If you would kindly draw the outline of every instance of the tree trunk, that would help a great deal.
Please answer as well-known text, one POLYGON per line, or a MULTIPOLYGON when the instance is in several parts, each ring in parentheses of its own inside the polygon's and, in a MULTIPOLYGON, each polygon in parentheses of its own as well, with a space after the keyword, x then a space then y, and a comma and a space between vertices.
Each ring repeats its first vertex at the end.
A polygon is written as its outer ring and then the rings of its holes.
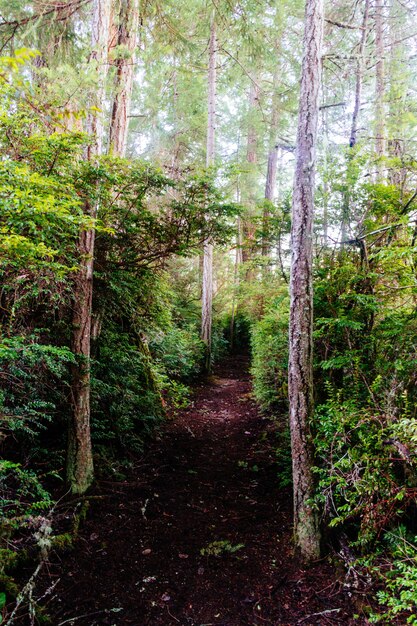
MULTIPOLYGON (((202 318, 201 337, 206 346, 205 370, 209 373, 211 366, 212 313, 213 291, 213 245, 210 240, 206 240, 203 249, 203 268, 202 291, 202 318)), ((215 150, 216 80, 217 42, 215 15, 213 14, 210 31, 209 52, 208 91, 208 114, 207 135, 206 164, 208 168, 214 164, 215 150)))
POLYGON ((313 316, 312 253, 315 163, 321 75, 323 25, 323 0, 306 0, 304 42, 297 140, 297 151, 293 193, 291 242, 292 252, 290 287, 289 366, 289 396, 294 495, 294 521, 295 541, 303 559, 308 562, 320 556, 320 536, 317 514, 308 502, 314 494, 314 484, 312 471, 313 451, 310 424, 313 414, 313 343, 312 338, 313 316))
POLYGON ((362 90, 365 66, 365 51, 368 32, 369 0, 365 0, 360 43, 359 47, 356 70, 355 95, 354 108, 352 116, 351 130, 349 140, 349 149, 347 157, 347 167, 346 186, 343 199, 342 214, 341 241, 344 242, 347 238, 350 216, 351 197, 350 192, 350 178, 352 161, 354 154, 354 150, 357 140, 358 123, 362 99, 362 90))
POLYGON ((115 90, 112 109, 109 138, 109 152, 124 158, 126 151, 134 71, 134 54, 137 46, 139 23, 139 0, 119 0, 120 6, 117 40, 117 46, 121 47, 117 54, 122 56, 115 61, 116 73, 115 90), (128 55, 124 54, 127 49, 128 55))
POLYGON ((383 28, 384 24, 383 7, 383 0, 375 0, 375 42, 376 64, 376 82, 375 105, 375 127, 376 133, 375 148, 378 161, 376 177, 377 182, 381 182, 384 175, 384 169, 380 161, 384 156, 386 152, 385 125, 385 107, 384 103, 385 95, 385 73, 384 50, 384 37, 383 28))
MULTIPOLYGON (((278 152, 279 148, 277 144, 279 123, 279 100, 277 97, 278 86, 281 73, 281 68, 278 64, 273 77, 273 84, 272 105, 269 136, 269 144, 270 144, 267 163, 267 171, 265 185, 265 199, 271 203, 274 201, 277 175, 278 152)), ((270 208, 266 202, 264 208, 262 218, 262 238, 261 253, 264 257, 270 255, 270 243, 268 233, 270 218, 270 208)), ((280 58, 281 46, 281 38, 276 40, 275 51, 277 58, 280 58)))
MULTIPOLYGON (((254 206, 256 203, 256 168, 257 162, 258 134, 256 126, 252 119, 249 119, 247 142, 247 150, 246 159, 249 166, 249 171, 245 187, 244 203, 246 207, 245 215, 242 219, 243 242, 242 253, 243 262, 247 262, 251 260, 256 248, 256 243, 255 239, 256 229, 253 218, 254 210, 254 206)), ((253 116, 259 105, 259 85, 252 79, 249 92, 249 117, 253 116)), ((246 279, 251 280, 253 276, 253 270, 249 268, 246 272, 246 279)))
MULTIPOLYGON (((278 146, 274 144, 271 148, 268 155, 267 170, 265 189, 265 199, 273 204, 276 182, 276 176, 278 156, 278 146)), ((262 243, 261 252, 262 256, 267 257, 270 251, 269 225, 271 215, 269 205, 264 206, 262 218, 262 243)))
POLYGON ((357 139, 358 121, 362 98, 362 92, 363 78, 365 66, 365 49, 368 32, 369 0, 365 0, 365 3, 363 16, 361 36, 358 54, 356 72, 355 97, 354 108, 352 116, 351 132, 350 134, 349 145, 351 149, 356 145, 357 139))
MULTIPOLYGON (((80 267, 75 281, 73 315, 72 349, 77 359, 77 365, 73 367, 72 388, 72 399, 73 409, 68 432, 67 480, 72 493, 83 494, 91 484, 93 479, 93 464, 90 429, 90 357, 93 275, 95 232, 93 228, 81 232, 78 249, 80 261, 80 267)), ((94 104, 100 109, 104 108, 105 82, 107 70, 107 50, 110 14, 110 0, 95 0, 93 12, 92 35, 92 51, 89 62, 95 64, 99 81, 99 86, 94 104)), ((86 158, 92 160, 101 154, 102 148, 102 113, 88 115, 87 126, 92 140, 86 152, 86 158)), ((86 202, 85 213, 93 218, 97 216, 97 206, 86 202)))
POLYGON ((395 4, 391 2, 389 17, 389 35, 390 39, 389 48, 389 68, 387 74, 389 81, 389 92, 388 96, 389 108, 388 115, 390 132, 387 138, 387 151, 389 156, 397 161, 396 165, 390 167, 388 174, 388 180, 389 184, 397 186, 400 190, 401 201, 404 202, 404 194, 406 187, 408 170, 399 164, 405 161, 407 133, 403 122, 408 110, 408 78, 403 69, 407 62, 407 41, 400 42, 404 35, 404 30, 398 17, 395 4))

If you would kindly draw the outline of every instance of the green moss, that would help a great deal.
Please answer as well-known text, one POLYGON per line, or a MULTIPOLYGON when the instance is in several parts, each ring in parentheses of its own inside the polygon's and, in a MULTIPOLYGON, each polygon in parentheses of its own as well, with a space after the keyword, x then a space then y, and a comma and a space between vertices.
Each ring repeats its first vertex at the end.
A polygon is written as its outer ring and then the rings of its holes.
POLYGON ((69 549, 73 547, 74 537, 69 533, 64 533, 62 534, 53 536, 51 539, 51 544, 53 549, 60 550, 64 550, 69 549))

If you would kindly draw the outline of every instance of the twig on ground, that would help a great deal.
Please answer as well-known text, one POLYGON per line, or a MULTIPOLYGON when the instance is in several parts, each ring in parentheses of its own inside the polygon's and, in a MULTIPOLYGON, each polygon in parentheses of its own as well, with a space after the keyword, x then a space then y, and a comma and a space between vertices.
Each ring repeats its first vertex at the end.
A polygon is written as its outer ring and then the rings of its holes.
POLYGON ((166 606, 168 614, 169 614, 171 618, 173 618, 176 622, 180 623, 180 620, 175 617, 170 611, 168 606, 166 606))
POLYGON ((81 615, 75 617, 69 618, 59 623, 57 626, 64 626, 65 624, 69 624, 77 620, 84 619, 82 618, 90 617, 101 614, 107 612, 104 610, 99 610, 101 611, 96 611, 94 612, 81 615))
POLYGON ((334 609, 329 609, 319 612, 314 613, 306 616, 298 621, 298 624, 301 624, 312 617, 322 616, 326 616, 334 613, 338 613, 342 610, 340 608, 336 608, 334 609))

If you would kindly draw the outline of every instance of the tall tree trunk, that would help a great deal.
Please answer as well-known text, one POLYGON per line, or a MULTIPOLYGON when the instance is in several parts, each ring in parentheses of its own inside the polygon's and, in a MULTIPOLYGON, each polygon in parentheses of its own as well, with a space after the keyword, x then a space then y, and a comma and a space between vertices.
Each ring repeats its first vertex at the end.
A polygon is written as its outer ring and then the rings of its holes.
MULTIPOLYGON (((241 219, 238 215, 236 226, 236 250, 233 283, 232 308, 230 326, 230 348, 233 352, 234 347, 235 333, 235 322, 238 311, 238 299, 239 277, 239 267, 242 263, 242 234, 241 219)), ((239 205, 241 201, 240 174, 238 172, 236 180, 236 193, 235 200, 237 205, 239 205)), ((241 136, 239 131, 238 135, 236 161, 239 162, 240 148, 240 143, 241 136)))
POLYGON ((322 112, 323 142, 323 245, 327 248, 328 240, 328 198, 329 194, 328 175, 327 173, 328 169, 328 160, 329 138, 328 111, 326 107, 322 112))
MULTIPOLYGON (((269 255, 270 247, 269 234, 268 234, 270 218, 271 216, 269 203, 273 203, 276 185, 278 154, 277 135, 279 122, 278 107, 275 97, 273 99, 270 132, 270 146, 267 163, 267 171, 265 185, 265 200, 268 200, 263 209, 262 222, 262 237, 261 254, 265 257, 269 255)), ((277 88, 277 77, 275 74, 274 79, 274 89, 277 88)))
POLYGON ((395 3, 390 3, 389 24, 389 36, 390 40, 389 49, 389 68, 387 74, 389 81, 389 92, 388 96, 389 108, 388 114, 390 131, 387 138, 387 151, 390 157, 396 160, 398 164, 390 168, 388 174, 388 183, 397 186, 400 190, 401 201, 403 201, 407 178, 407 168, 399 165, 404 162, 405 152, 405 142, 407 135, 404 131, 403 119, 408 109, 408 80, 403 70, 407 56, 407 41, 400 42, 404 35, 404 30, 397 14, 397 8, 395 3))
POLYGON ((267 169, 267 173, 265 187, 265 198, 271 202, 273 202, 274 198, 276 182, 277 173, 278 149, 279 149, 278 145, 273 145, 270 149, 268 154, 267 169))
MULTIPOLYGON (((259 105, 259 87, 256 81, 252 79, 249 92, 249 121, 247 139, 246 161, 249 167, 243 199, 246 206, 245 215, 241 220, 242 230, 242 254, 243 262, 247 262, 251 260, 256 248, 255 234, 256 228, 253 218, 256 201, 256 173, 258 141, 258 132, 253 117, 259 105)), ((249 269, 246 272, 246 279, 249 280, 253 277, 253 270, 249 269)))
POLYGON ((317 512, 308 504, 314 493, 314 484, 312 471, 313 451, 310 424, 313 414, 313 343, 312 338, 313 316, 312 253, 315 164, 321 76, 323 25, 323 0, 306 0, 304 42, 297 140, 297 152, 293 191, 291 245, 292 249, 290 291, 289 360, 289 394, 294 496, 294 528, 296 544, 304 561, 312 561, 320 556, 320 537, 317 512))
POLYGON ((376 133, 375 146, 376 154, 379 161, 376 176, 377 182, 381 181, 384 175, 384 169, 380 161, 384 157, 386 150, 385 125, 385 106, 384 102, 385 96, 385 73, 384 50, 384 34, 383 29, 384 25, 383 4, 383 0, 375 0, 375 42, 376 64, 376 81, 375 104, 375 129, 376 133))
MULTIPOLYGON (((265 198, 268 202, 273 203, 276 183, 276 176, 278 156, 278 145, 273 145, 270 149, 268 154, 267 169, 267 173, 265 187, 265 198)), ((265 204, 262 216, 262 238, 261 253, 263 257, 269 256, 270 250, 270 238, 269 234, 271 213, 269 204, 265 204)))
MULTIPOLYGON (((267 169, 265 185, 265 199, 269 202, 273 204, 276 186, 277 172, 278 152, 279 148, 277 144, 278 139, 277 137, 279 125, 279 104, 277 96, 278 85, 281 72, 281 69, 278 64, 273 77, 273 84, 272 105, 269 136, 269 148, 267 164, 267 169)), ((270 218, 270 206, 265 202, 262 218, 262 237, 261 254, 265 257, 269 255, 270 251, 270 245, 268 233, 270 218)), ((277 39, 275 46, 276 57, 279 58, 281 46, 281 39, 277 39)))
POLYGON ((368 33, 369 0, 365 0, 362 24, 361 36, 359 46, 356 68, 355 93, 354 109, 352 115, 351 128, 349 140, 349 149, 347 157, 347 167, 346 186, 343 199, 342 214, 341 241, 346 241, 350 218, 350 207, 351 203, 350 184, 350 178, 352 161, 354 154, 354 150, 357 140, 358 125, 360 110, 362 102, 362 91, 365 66, 365 52, 368 33))
MULTIPOLYGON (((80 268, 75 281, 73 315, 72 349, 77 358, 77 365, 73 367, 72 390, 73 409, 68 432, 67 479, 72 493, 81 494, 87 490, 93 479, 93 464, 90 429, 90 359, 93 271, 95 232, 93 228, 81 232, 79 243, 80 268)), ((110 15, 110 0, 95 0, 93 11, 92 34, 92 50, 90 61, 95 66, 99 80, 95 103, 99 109, 103 109, 105 90, 105 80, 107 72, 107 51, 110 15)), ((91 143, 86 152, 86 158, 91 161, 101 154, 103 129, 101 113, 88 115, 87 127, 91 137, 91 143)), ((86 202, 85 213, 95 219, 97 212, 97 206, 86 202)))
MULTIPOLYGON (((205 365, 206 371, 210 371, 211 367, 212 316, 213 292, 213 245, 210 240, 206 240, 203 249, 203 267, 202 290, 202 318, 201 337, 206 346, 206 352, 205 365)), ((217 38, 216 31, 215 14, 213 14, 210 31, 209 52, 208 91, 208 113, 207 136, 206 163, 207 167, 213 166, 215 157, 216 97, 216 73, 217 51, 217 38)))
POLYGON ((362 99, 362 90, 365 65, 365 51, 368 32, 369 0, 365 0, 362 24, 361 36, 358 53, 356 69, 355 96, 354 109, 352 115, 351 131, 349 141, 350 148, 353 148, 356 144, 357 140, 358 122, 362 99))
POLYGON ((139 25, 139 0, 119 0, 120 4, 119 18, 117 29, 117 46, 121 46, 118 52, 120 56, 116 61, 116 77, 109 136, 109 152, 119 156, 125 156, 126 151, 134 71, 134 54, 137 46, 139 25))

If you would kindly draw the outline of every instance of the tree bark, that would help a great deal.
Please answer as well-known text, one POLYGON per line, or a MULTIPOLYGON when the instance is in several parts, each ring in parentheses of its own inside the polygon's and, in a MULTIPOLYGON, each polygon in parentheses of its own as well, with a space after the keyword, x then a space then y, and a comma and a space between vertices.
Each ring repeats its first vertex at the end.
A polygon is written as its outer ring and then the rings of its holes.
POLYGON ((116 61, 116 72, 115 89, 112 108, 109 137, 109 152, 124 158, 126 151, 134 72, 134 56, 138 40, 139 18, 139 0, 119 0, 120 6, 119 19, 117 33, 117 46, 121 47, 118 52, 120 56, 116 61), (127 50, 128 56, 124 55, 127 50))
MULTIPOLYGON (((206 347, 205 368, 208 373, 211 368, 212 317, 213 291, 213 245, 210 240, 206 240, 203 247, 203 267, 202 290, 202 316, 201 337, 206 347)), ((213 14, 210 31, 209 52, 208 89, 208 115, 207 134, 206 163, 207 167, 211 167, 214 163, 215 154, 216 102, 216 81, 217 41, 215 15, 213 14)))
MULTIPOLYGON (((73 367, 72 386, 72 402, 73 408, 68 433, 67 470, 67 482, 73 494, 83 494, 92 483, 94 473, 90 429, 90 359, 94 254, 95 232, 93 227, 81 233, 78 247, 80 266, 75 282, 74 294, 72 348, 78 363, 73 367)), ((107 71, 107 51, 110 15, 110 0, 95 0, 93 11, 92 34, 92 51, 89 62, 95 65, 99 80, 95 103, 100 110, 104 107, 105 81, 107 71)), ((101 154, 103 126, 102 121, 102 111, 97 114, 89 114, 87 121, 87 128, 91 138, 91 142, 86 151, 86 159, 93 160, 101 154)), ((97 214, 97 206, 87 202, 84 208, 86 214, 94 219, 97 214)))
POLYGON ((290 288, 289 365, 289 394, 294 496, 294 523, 295 541, 303 559, 307 562, 318 558, 320 554, 320 536, 317 514, 309 502, 315 490, 312 471, 313 451, 310 423, 313 416, 313 343, 312 338, 313 316, 312 253, 314 195, 316 148, 319 107, 319 95, 321 83, 321 62, 323 30, 323 0, 307 0, 306 4, 303 57, 297 139, 297 152, 293 191, 291 244, 292 250, 290 288))

